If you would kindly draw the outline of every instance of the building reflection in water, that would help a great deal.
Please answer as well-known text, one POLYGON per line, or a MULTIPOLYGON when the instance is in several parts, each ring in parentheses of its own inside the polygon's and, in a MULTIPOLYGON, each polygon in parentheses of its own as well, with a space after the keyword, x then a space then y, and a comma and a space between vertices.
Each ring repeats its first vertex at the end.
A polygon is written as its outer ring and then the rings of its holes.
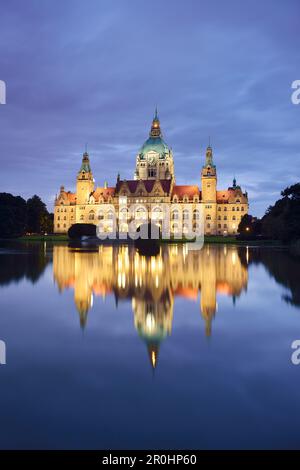
POLYGON ((86 325, 88 312, 93 306, 93 296, 103 296, 114 294, 117 302, 123 299, 131 299, 135 327, 139 335, 146 342, 152 367, 156 366, 160 343, 166 336, 171 334, 173 315, 174 299, 178 296, 197 301, 200 292, 200 311, 205 323, 205 334, 210 337, 212 320, 217 310, 217 294, 224 294, 232 297, 234 301, 247 287, 248 276, 247 265, 241 258, 237 247, 224 245, 211 247, 206 246, 200 251, 187 250, 187 245, 163 245, 158 256, 148 258, 140 255, 132 246, 108 246, 102 245, 94 251, 84 251, 62 246, 53 246, 53 275, 60 291, 69 288, 74 288, 74 299, 82 327, 86 325))

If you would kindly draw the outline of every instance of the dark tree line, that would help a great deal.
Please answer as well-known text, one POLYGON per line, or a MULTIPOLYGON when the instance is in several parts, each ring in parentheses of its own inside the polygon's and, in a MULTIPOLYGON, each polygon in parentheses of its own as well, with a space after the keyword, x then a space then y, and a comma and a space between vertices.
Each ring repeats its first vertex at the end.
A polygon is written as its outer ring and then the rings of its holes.
POLYGON ((248 214, 243 217, 239 225, 239 233, 245 237, 261 237, 281 241, 285 243, 295 242, 300 240, 300 182, 284 189, 281 193, 281 198, 276 201, 274 205, 269 207, 262 219, 258 219, 248 214))
POLYGON ((8 193, 0 193, 0 238, 9 238, 18 237, 28 233, 36 233, 40 234, 45 233, 51 233, 53 230, 53 214, 49 213, 45 204, 37 195, 35 195, 26 201, 21 196, 14 196, 8 193))

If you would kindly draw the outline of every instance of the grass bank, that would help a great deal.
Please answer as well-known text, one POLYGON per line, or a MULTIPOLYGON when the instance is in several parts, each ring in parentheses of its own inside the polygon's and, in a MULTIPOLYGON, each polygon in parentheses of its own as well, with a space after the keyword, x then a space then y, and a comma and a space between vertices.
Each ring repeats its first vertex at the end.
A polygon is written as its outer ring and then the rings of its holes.
POLYGON ((36 234, 38 235, 29 235, 20 237, 14 240, 25 241, 69 241, 69 237, 66 235, 40 235, 36 234))

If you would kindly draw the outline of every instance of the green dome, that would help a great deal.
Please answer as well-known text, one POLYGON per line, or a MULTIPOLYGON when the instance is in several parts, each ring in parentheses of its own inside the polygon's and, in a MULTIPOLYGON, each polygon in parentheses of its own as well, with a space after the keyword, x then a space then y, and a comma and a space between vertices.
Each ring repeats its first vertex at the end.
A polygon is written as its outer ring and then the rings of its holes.
POLYGON ((147 331, 143 326, 139 325, 137 329, 138 333, 141 338, 147 342, 155 342, 160 343, 167 335, 167 333, 161 325, 156 326, 156 328, 151 332, 147 331))
POLYGON ((164 158, 165 154, 169 154, 170 150, 167 145, 161 137, 152 137, 150 136, 145 142, 141 148, 139 154, 139 155, 142 160, 146 154, 151 151, 153 151, 159 154, 160 158, 164 158))

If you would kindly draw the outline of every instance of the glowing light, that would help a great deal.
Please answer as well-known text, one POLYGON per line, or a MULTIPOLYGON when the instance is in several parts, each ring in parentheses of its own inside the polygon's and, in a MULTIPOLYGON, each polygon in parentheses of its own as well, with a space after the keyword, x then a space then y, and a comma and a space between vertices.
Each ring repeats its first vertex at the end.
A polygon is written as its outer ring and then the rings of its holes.
POLYGON ((150 312, 146 317, 146 327, 149 332, 152 332, 154 330, 155 326, 155 318, 150 312))
POLYGON ((154 351, 152 351, 151 356, 152 367, 153 365, 154 369, 156 365, 156 355, 154 351))

